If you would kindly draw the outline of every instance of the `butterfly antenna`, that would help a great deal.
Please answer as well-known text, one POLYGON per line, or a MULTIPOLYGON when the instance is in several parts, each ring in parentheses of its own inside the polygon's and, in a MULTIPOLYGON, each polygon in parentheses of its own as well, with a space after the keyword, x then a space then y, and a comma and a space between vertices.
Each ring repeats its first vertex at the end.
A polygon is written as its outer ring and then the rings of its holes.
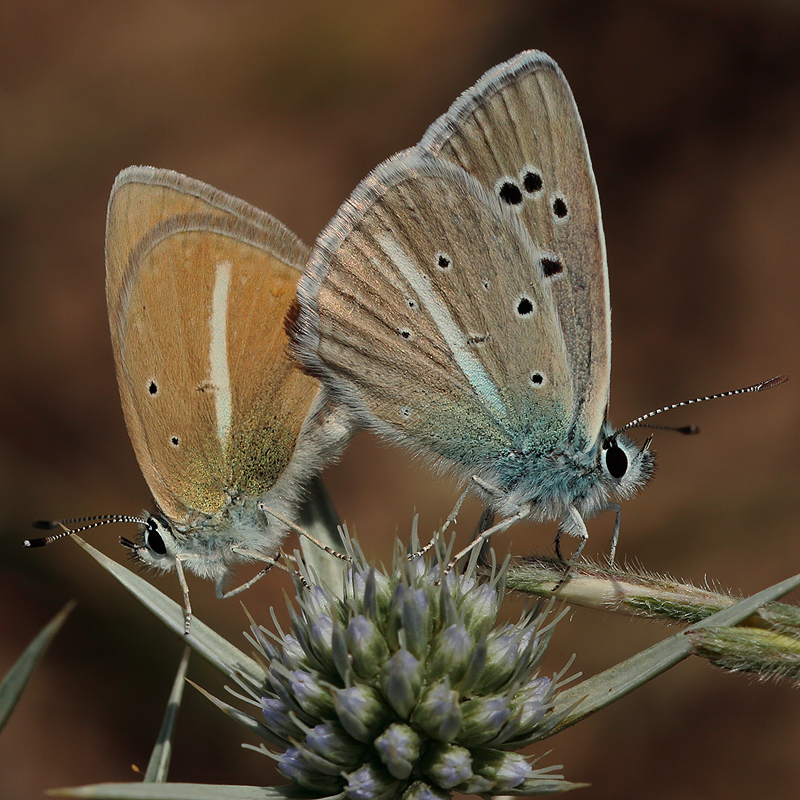
POLYGON ((23 545, 29 548, 42 547, 69 535, 78 533, 107 524, 116 523, 129 523, 146 524, 146 520, 140 517, 125 515, 98 515, 96 516, 59 520, 37 520, 32 523, 32 527, 43 530, 50 530, 61 529, 59 533, 44 537, 24 540, 23 545), (76 523, 89 523, 76 528, 70 528, 66 526, 76 523))
MULTIPOLYGON (((670 426, 664 425, 646 424, 648 425, 642 426, 652 430, 661 430, 679 433, 685 435, 695 435, 700 433, 700 427, 692 424, 684 426, 670 426)), ((625 426, 628 427, 635 427, 633 426, 625 426)))
POLYGON ((645 427, 656 429, 672 430, 689 435, 699 433, 699 428, 691 425, 682 427, 672 427, 646 424, 646 420, 650 419, 662 413, 682 407, 711 400, 747 393, 765 391, 788 381, 788 375, 780 375, 773 378, 754 385, 730 391, 683 401, 666 406, 650 412, 624 425, 619 431, 620 432, 637 427, 645 427))

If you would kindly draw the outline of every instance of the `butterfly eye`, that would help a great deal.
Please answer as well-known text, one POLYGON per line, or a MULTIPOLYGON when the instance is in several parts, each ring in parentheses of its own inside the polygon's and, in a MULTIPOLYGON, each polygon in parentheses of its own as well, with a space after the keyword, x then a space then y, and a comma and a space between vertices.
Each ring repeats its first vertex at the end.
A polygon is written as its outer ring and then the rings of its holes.
POLYGON ((607 470, 612 477, 618 480, 622 479, 627 472, 629 463, 628 458, 624 450, 614 440, 605 450, 605 462, 607 470))
POLYGON ((151 551, 158 555, 165 555, 167 551, 165 543, 163 538, 158 530, 158 523, 155 518, 151 518, 148 522, 148 527, 146 541, 147 545, 151 551))

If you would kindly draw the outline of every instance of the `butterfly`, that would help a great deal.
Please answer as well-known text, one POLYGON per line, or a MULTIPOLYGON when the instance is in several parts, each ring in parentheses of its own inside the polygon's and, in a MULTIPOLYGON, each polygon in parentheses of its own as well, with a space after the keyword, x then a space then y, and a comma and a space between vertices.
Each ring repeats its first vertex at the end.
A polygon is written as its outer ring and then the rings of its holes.
POLYGON ((619 533, 622 500, 642 488, 652 475, 655 455, 623 432, 643 419, 616 430, 608 420, 611 344, 608 272, 598 193, 582 125, 570 88, 557 64, 543 52, 526 51, 490 70, 431 125, 419 143, 382 163, 361 182, 321 234, 298 287, 299 313, 291 333, 295 354, 335 400, 348 408, 352 420, 465 480, 503 520, 483 532, 485 537, 523 518, 559 521, 557 553, 562 532, 581 539, 571 559, 578 559, 588 537, 584 519, 607 509, 616 512, 611 561, 619 533))
POLYGON ((161 570, 177 569, 185 597, 187 633, 191 614, 184 569, 214 581, 218 597, 233 595, 253 584, 266 570, 233 591, 224 591, 234 567, 246 561, 272 564, 288 528, 274 513, 289 519, 296 515, 308 483, 345 442, 350 431, 313 378, 305 374, 289 353, 284 317, 295 300, 296 285, 310 250, 276 219, 240 200, 173 171, 132 166, 118 175, 109 200, 106 239, 106 289, 112 342, 123 411, 135 453, 158 510, 140 518, 115 516, 100 520, 140 522, 140 533, 136 541, 123 540, 138 561, 161 570))

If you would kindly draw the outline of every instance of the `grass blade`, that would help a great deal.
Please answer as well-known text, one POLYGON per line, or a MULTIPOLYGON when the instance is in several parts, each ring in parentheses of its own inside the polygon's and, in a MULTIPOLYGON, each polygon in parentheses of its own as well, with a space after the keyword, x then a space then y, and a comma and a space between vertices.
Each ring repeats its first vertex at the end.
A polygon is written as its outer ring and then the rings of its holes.
POLYGON ((0 683, 0 730, 4 726, 10 716, 27 684, 38 662, 76 604, 71 600, 42 630, 31 642, 0 683))
POLYGON ((193 618, 190 633, 184 634, 184 609, 138 575, 98 551, 78 536, 74 535, 70 539, 76 542, 110 573, 135 597, 200 655, 229 676, 241 675, 255 686, 260 686, 265 678, 265 671, 259 663, 242 652, 197 618, 193 618))
POLYGON ((575 686, 559 692, 552 713, 562 712, 574 706, 554 729, 554 733, 572 725, 613 702, 681 661, 691 653, 692 643, 688 633, 705 628, 733 626, 746 619, 764 604, 782 597, 800 585, 800 575, 796 575, 737 603, 687 628, 625 661, 575 686))
MULTIPOLYGON (((269 787, 175 783, 108 783, 77 787, 51 790, 47 793, 52 796, 83 798, 91 798, 95 800, 298 800, 312 796, 298 792, 292 787, 269 787)), ((337 795, 334 799, 339 800, 343 795, 337 795)))
MULTIPOLYGON (((308 498, 301 508, 298 523, 308 534, 340 554, 346 552, 339 530, 341 522, 329 496, 321 480, 318 478, 311 482, 308 492, 308 498)), ((334 591, 338 591, 342 584, 347 567, 347 563, 328 554, 306 538, 301 536, 300 545, 304 560, 314 571, 319 581, 326 584, 334 591)))
POLYGON ((182 698, 191 649, 186 645, 184 650, 172 688, 159 735, 151 755, 144 777, 144 782, 151 782, 162 783, 166 781, 172 752, 172 742, 175 725, 182 698))

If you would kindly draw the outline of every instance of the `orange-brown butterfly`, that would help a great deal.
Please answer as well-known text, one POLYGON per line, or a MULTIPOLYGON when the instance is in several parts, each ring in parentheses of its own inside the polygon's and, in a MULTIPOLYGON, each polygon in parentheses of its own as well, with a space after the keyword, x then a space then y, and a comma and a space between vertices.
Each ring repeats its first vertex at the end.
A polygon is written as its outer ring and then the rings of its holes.
MULTIPOLYGON (((229 596, 251 585, 265 571, 233 591, 225 591, 232 569, 241 562, 272 562, 288 528, 264 508, 290 518, 295 516, 305 488, 321 467, 345 444, 349 433, 339 412, 325 401, 317 380, 303 373, 290 356, 284 318, 295 300, 295 287, 310 250, 275 218, 210 186, 169 170, 130 166, 117 177, 109 201, 106 238, 106 289, 112 340, 123 411, 136 455, 159 511, 139 517, 110 516, 96 519, 84 528, 113 521, 140 522, 141 528, 137 541, 123 540, 137 559, 157 569, 177 569, 186 600, 187 631, 190 613, 184 569, 214 581, 218 597, 229 596)), ((25 542, 35 547, 59 536, 25 542)))

